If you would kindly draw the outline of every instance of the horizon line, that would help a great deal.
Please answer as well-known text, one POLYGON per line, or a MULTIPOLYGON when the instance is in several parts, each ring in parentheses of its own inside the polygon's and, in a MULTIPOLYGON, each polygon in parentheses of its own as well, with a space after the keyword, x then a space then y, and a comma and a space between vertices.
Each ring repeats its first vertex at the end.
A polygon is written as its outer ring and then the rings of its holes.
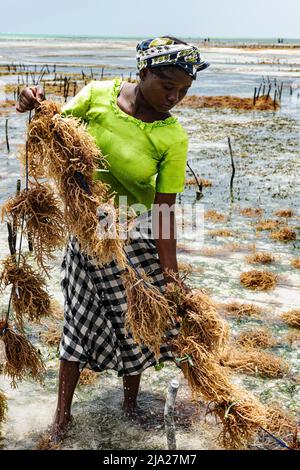
MULTIPOLYGON (((93 34, 71 33, 66 34, 60 33, 34 33, 12 32, 0 32, 0 35, 5 35, 28 36, 33 36, 42 37, 40 36, 49 37, 78 37, 95 38, 128 39, 137 39, 145 37, 145 35, 143 36, 137 35, 133 36, 121 35, 101 35, 93 34)), ((202 36, 188 36, 180 35, 181 38, 200 39, 208 39, 206 38, 215 39, 275 39, 273 40, 281 39, 286 40, 291 39, 300 41, 300 36, 299 38, 295 37, 275 36, 271 37, 263 36, 244 36, 246 37, 238 36, 208 36, 210 35, 202 36)))

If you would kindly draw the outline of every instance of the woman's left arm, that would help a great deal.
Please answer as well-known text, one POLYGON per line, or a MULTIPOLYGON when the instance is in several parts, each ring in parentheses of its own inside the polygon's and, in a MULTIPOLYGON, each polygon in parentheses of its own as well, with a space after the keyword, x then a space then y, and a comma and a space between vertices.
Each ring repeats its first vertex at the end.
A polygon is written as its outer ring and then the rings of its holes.
MULTIPOLYGON (((156 192, 152 214, 152 225, 154 237, 162 271, 171 270, 175 273, 178 273, 178 267, 176 249, 176 225, 175 210, 176 194, 162 193, 156 192)), ((166 279, 171 281, 172 279, 165 274, 166 279)))

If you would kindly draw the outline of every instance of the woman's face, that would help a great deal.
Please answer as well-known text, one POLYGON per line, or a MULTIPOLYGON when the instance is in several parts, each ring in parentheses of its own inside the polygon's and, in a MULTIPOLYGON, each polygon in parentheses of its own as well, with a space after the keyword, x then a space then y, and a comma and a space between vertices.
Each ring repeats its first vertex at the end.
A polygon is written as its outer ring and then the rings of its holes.
POLYGON ((140 73, 140 89, 144 98, 157 112, 166 113, 183 99, 191 85, 194 79, 186 73, 186 72, 175 67, 168 67, 164 70, 159 71, 159 75, 155 73, 149 68, 142 69, 140 73))

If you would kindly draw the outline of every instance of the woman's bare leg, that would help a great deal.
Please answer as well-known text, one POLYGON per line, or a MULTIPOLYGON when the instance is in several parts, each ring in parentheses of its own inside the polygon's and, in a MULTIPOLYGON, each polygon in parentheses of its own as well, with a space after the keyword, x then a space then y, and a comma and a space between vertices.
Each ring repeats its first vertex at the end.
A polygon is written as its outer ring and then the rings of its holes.
POLYGON ((60 361, 59 380, 58 401, 54 421, 51 430, 51 435, 54 440, 59 439, 63 434, 66 429, 69 422, 71 418, 71 406, 74 393, 80 375, 79 368, 79 363, 63 360, 60 361))
POLYGON ((136 406, 136 402, 139 389, 140 380, 141 378, 141 374, 137 375, 127 375, 123 376, 124 399, 123 408, 126 412, 130 414, 134 413, 136 406))

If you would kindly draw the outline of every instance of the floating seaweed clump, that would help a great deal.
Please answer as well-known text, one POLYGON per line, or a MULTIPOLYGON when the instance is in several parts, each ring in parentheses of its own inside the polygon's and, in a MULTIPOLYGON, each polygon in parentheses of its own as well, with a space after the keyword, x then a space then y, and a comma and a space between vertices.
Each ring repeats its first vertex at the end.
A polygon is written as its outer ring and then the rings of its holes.
POLYGON ((262 96, 256 99, 255 104, 252 98, 242 98, 234 96, 206 96, 188 95, 180 102, 179 106, 195 108, 195 109, 208 108, 227 108, 231 109, 248 111, 252 110, 265 111, 272 111, 280 109, 280 103, 269 96, 262 96))
MULTIPOLYGON (((201 187, 210 187, 212 186, 212 182, 210 180, 204 179, 199 179, 199 183, 203 186, 201 187)), ((198 184, 195 178, 187 178, 185 182, 186 185, 198 185, 198 184)))
POLYGON ((235 236, 235 233, 229 230, 225 229, 222 229, 218 230, 212 230, 208 232, 208 236, 215 237, 231 237, 235 236))
POLYGON ((61 448, 61 444, 55 444, 52 439, 51 433, 47 431, 43 433, 38 440, 37 444, 34 450, 60 450, 61 448))
POLYGON ((254 208, 248 207, 250 208, 245 208, 240 211, 240 213, 242 216, 249 217, 258 217, 262 215, 263 211, 263 209, 259 208, 254 208))
POLYGON ((6 360, 3 369, 3 373, 9 376, 12 380, 11 384, 13 388, 17 388, 17 382, 22 380, 29 376, 38 381, 42 381, 43 373, 44 375, 45 367, 41 355, 31 343, 27 339, 23 334, 19 334, 13 331, 9 324, 4 321, 0 321, 0 331, 2 331, 1 339, 4 343, 5 347, 6 360))
POLYGON ((295 215, 293 210, 291 209, 283 209, 275 212, 275 215, 279 217, 288 218, 290 218, 294 216, 295 215))
POLYGON ((300 346, 300 332, 299 332, 296 330, 288 332, 285 336, 284 339, 285 343, 286 342, 291 346, 295 343, 299 343, 300 346))
POLYGON ((289 371, 289 365, 282 359, 272 354, 247 348, 237 348, 232 347, 225 349, 221 355, 220 360, 221 365, 235 370, 236 372, 251 375, 259 375, 263 377, 278 378, 285 376, 289 371))
POLYGON ((99 374, 87 368, 86 368, 81 371, 79 379, 79 385, 86 386, 86 385, 90 385, 98 381, 99 379, 99 374))
POLYGON ((275 433, 280 436, 287 440, 289 440, 293 437, 295 430, 297 426, 297 423, 294 417, 290 413, 284 412, 281 406, 274 404, 267 406, 266 410, 267 414, 267 427, 270 432, 275 433))
POLYGON ((204 217, 205 219, 214 221, 215 222, 220 222, 225 220, 225 216, 222 214, 214 210, 209 210, 205 212, 204 217))
POLYGON ((179 261, 178 266, 179 271, 181 271, 186 274, 189 274, 193 272, 202 273, 204 270, 205 269, 201 266, 188 263, 184 262, 180 262, 179 261))
POLYGON ((232 303, 222 304, 221 307, 227 317, 234 317, 240 319, 250 317, 258 317, 263 313, 263 309, 260 307, 254 304, 243 303, 235 302, 230 302, 232 303))
POLYGON ((295 258, 291 261, 291 265, 295 268, 298 269, 300 269, 300 258, 295 258))
POLYGON ((40 333, 40 337, 43 342, 50 346, 57 346, 59 345, 62 333, 62 329, 57 327, 58 326, 51 325, 53 326, 48 327, 47 331, 40 333))
POLYGON ((204 247, 199 250, 201 256, 210 257, 214 257, 219 256, 224 254, 224 250, 222 248, 210 247, 204 247))
POLYGON ((7 405, 7 400, 5 395, 0 389, 0 423, 4 421, 5 421, 8 408, 7 405))
POLYGON ((296 328, 300 328, 300 309, 295 309, 291 310, 282 314, 282 318, 288 325, 296 328))
POLYGON ((260 231, 271 230, 272 230, 282 224, 282 222, 278 220, 266 219, 260 219, 255 226, 256 230, 260 231))
POLYGON ((250 264, 260 264, 258 263, 265 264, 269 264, 275 262, 275 257, 270 253, 265 252, 259 253, 256 252, 246 257, 246 261, 250 264))
POLYGON ((250 289, 253 290, 267 291, 275 288, 277 284, 277 276, 270 272, 257 270, 253 270, 251 271, 245 272, 240 275, 240 280, 241 284, 250 289))
POLYGON ((46 283, 39 273, 35 272, 27 262, 25 256, 20 254, 20 259, 18 264, 14 255, 11 255, 2 261, 3 270, 0 274, 0 293, 7 285, 12 285, 12 301, 15 312, 17 325, 22 331, 23 327, 23 317, 26 316, 31 321, 39 321, 41 317, 51 315, 50 297, 46 289, 46 283))
POLYGON ((283 227, 277 231, 273 231, 271 234, 271 238, 277 240, 285 242, 296 240, 297 238, 296 232, 291 228, 289 227, 283 227))
POLYGON ((236 341, 239 345, 245 348, 269 348, 277 345, 276 339, 271 335, 267 329, 261 329, 255 329, 243 332, 239 334, 236 341))
POLYGON ((22 219, 25 219, 25 231, 33 246, 33 252, 37 261, 38 265, 47 271, 47 260, 54 258, 54 253, 58 248, 62 248, 65 244, 67 235, 65 230, 63 213, 60 207, 60 203, 49 184, 34 182, 30 182, 28 190, 23 190, 16 196, 8 200, 2 208, 2 219, 5 213, 15 224, 16 230, 22 226, 22 219))

